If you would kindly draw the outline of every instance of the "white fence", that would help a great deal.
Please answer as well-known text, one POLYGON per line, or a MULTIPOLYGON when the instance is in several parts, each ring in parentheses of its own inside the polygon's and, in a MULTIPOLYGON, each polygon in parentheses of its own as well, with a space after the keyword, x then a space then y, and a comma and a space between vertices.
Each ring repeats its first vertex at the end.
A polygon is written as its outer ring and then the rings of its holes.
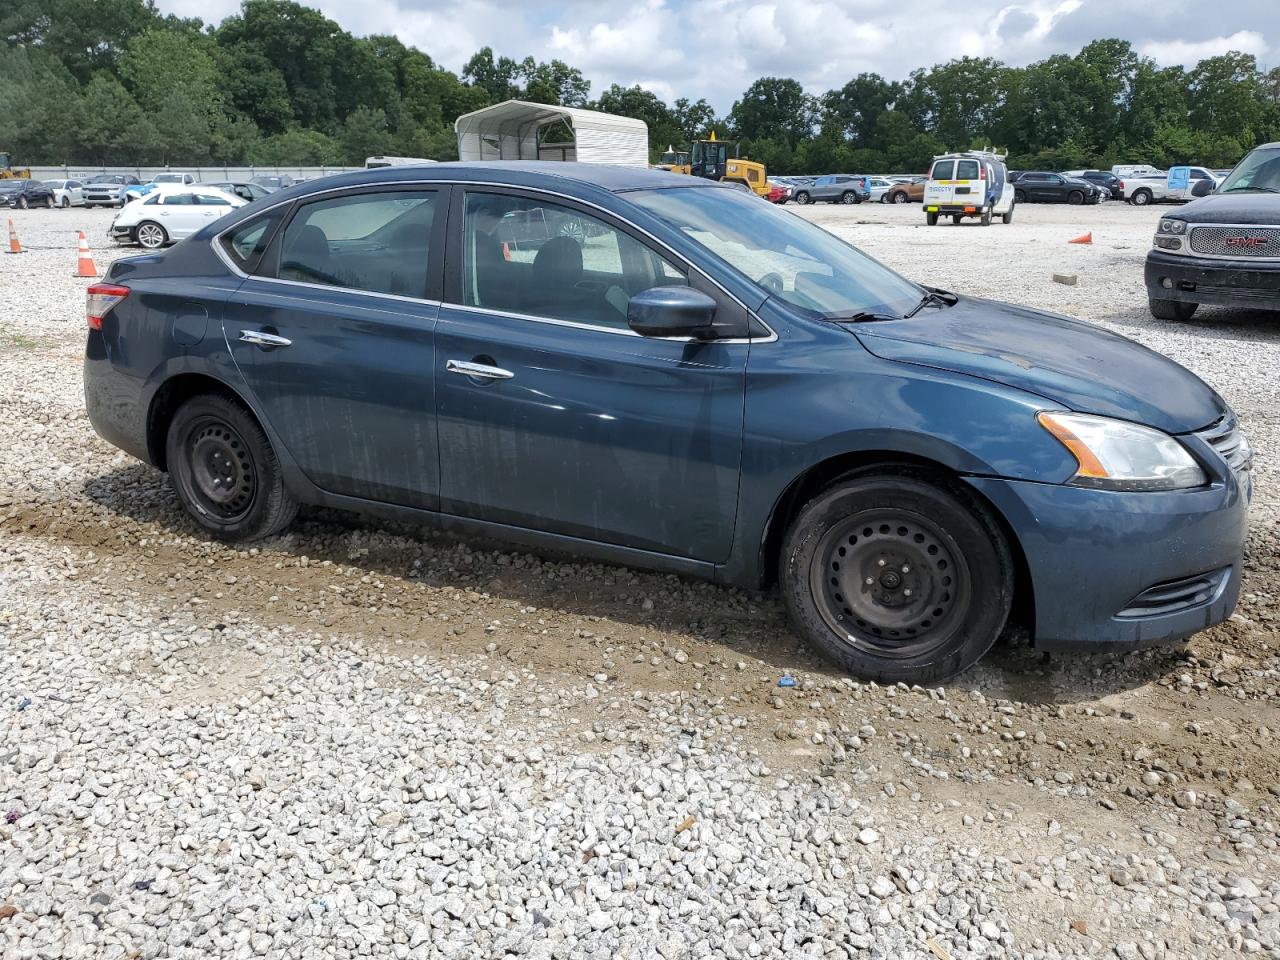
POLYGON ((135 176, 145 182, 157 174, 170 172, 191 173, 201 181, 210 182, 229 180, 250 180, 257 176, 271 176, 288 175, 296 179, 308 180, 329 174, 360 169, 362 167, 332 166, 314 166, 310 167, 265 165, 257 166, 184 167, 148 166, 131 167, 123 166, 101 166, 71 164, 60 166, 31 166, 31 176, 35 179, 83 179, 98 174, 119 174, 135 176))

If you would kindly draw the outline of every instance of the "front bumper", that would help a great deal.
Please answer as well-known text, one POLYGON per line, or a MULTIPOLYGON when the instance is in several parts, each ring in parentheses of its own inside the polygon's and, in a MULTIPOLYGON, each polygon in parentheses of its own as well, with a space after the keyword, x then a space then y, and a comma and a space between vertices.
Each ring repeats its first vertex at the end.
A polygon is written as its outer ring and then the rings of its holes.
POLYGON ((112 239, 117 242, 131 242, 134 240, 133 227, 129 226, 118 226, 113 223, 109 229, 109 234, 112 239))
POLYGON ((987 478, 969 478, 968 482, 998 509, 1010 525, 1025 558, 1034 598, 1034 643, 1039 649, 1124 650, 1155 643, 1179 641, 1228 618, 1238 600, 1249 497, 1248 480, 1225 472, 1209 486, 1193 490, 1146 494, 1109 492, 1067 486, 987 478), (1207 585, 1197 592, 1179 594, 1188 601, 1180 605, 1152 601, 1184 586, 1177 582, 1206 574, 1207 585))
POLYGON ((1231 260, 1213 259, 1166 253, 1154 249, 1146 255, 1145 278, 1148 295, 1151 299, 1274 310, 1280 310, 1280 262, 1252 262, 1244 258, 1231 260))

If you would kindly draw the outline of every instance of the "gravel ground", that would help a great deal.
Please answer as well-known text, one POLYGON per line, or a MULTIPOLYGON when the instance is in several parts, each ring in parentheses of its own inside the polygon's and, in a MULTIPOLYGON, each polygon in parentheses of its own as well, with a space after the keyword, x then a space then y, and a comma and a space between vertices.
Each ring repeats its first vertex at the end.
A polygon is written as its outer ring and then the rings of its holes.
POLYGON ((75 228, 87 228, 101 268, 110 211, 20 211, 12 216, 29 254, 0 258, 0 405, 9 423, 0 458, 0 957, 385 957, 860 957, 891 958, 1280 956, 1280 807, 1277 510, 1279 318, 1208 309, 1189 324, 1156 323, 1146 315, 1140 265, 1159 211, 1109 204, 1098 208, 1020 207, 1014 225, 924 227, 919 207, 820 207, 801 211, 920 281, 1077 314, 1155 346, 1199 372, 1235 405, 1258 450, 1258 487, 1240 612, 1184 647, 1116 656, 1040 656, 1014 635, 946 689, 877 688, 836 675, 797 643, 777 601, 668 576, 530 555, 332 512, 305 511, 292 532, 248 549, 196 537, 161 477, 95 438, 82 409, 83 280, 74 280, 75 228), (1078 274, 1077 287, 1052 283, 1052 272, 1078 274), (1092 228, 1093 246, 1065 242, 1092 228))

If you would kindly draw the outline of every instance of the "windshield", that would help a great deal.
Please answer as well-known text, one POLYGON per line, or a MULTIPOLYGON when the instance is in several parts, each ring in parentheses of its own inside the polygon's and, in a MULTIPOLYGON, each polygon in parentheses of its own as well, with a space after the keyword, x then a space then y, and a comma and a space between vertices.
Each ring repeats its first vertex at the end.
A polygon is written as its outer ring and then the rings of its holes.
POLYGON ((869 313, 902 316, 920 303, 922 289, 836 237, 796 215, 738 191, 714 188, 677 188, 633 192, 627 197, 698 243, 701 247, 785 302, 831 319, 869 313))
POLYGON ((1268 149, 1256 149, 1246 156, 1237 166, 1218 189, 1218 193, 1228 193, 1234 191, 1258 190, 1268 192, 1280 192, 1280 148, 1273 147, 1268 149))
POLYGON ((123 183, 124 179, 122 176, 114 175, 98 175, 89 180, 88 183, 101 184, 116 184, 123 183))
POLYGON ((153 177, 153 182, 158 183, 179 183, 183 182, 183 175, 179 174, 160 174, 153 177))
POLYGON ((16 191, 22 188, 22 183, 12 180, 0 180, 0 192, 11 192, 16 191))

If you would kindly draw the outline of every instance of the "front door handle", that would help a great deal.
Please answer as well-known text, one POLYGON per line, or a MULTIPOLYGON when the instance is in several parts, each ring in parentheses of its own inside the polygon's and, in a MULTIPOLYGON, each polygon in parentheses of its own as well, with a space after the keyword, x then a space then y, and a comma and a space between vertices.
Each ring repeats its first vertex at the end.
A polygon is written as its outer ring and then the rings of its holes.
POLYGON ((284 337, 255 330, 242 330, 240 338, 241 342, 267 347, 286 347, 291 345, 292 341, 284 337))
POLYGON ((504 380, 514 378, 514 372, 499 367, 480 363, 450 359, 446 364, 447 372, 456 373, 475 378, 491 380, 504 380))

